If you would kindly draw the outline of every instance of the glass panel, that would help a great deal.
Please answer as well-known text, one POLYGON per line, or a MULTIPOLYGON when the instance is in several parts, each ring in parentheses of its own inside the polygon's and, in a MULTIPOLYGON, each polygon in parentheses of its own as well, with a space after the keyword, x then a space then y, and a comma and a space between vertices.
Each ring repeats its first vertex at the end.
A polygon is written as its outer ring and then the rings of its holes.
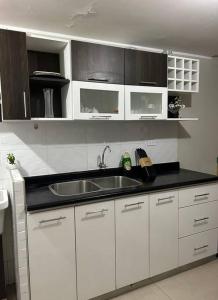
POLYGON ((80 109, 81 113, 103 113, 118 114, 118 104, 119 92, 117 91, 96 90, 91 89, 81 89, 80 92, 80 109))
POLYGON ((162 94, 158 93, 143 93, 131 92, 131 113, 134 114, 161 114, 162 112, 162 94))

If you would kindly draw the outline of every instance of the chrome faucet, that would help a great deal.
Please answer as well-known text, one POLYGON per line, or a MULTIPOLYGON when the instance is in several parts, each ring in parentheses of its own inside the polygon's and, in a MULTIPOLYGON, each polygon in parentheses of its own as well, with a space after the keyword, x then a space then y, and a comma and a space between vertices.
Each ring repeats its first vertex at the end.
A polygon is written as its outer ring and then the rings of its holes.
POLYGON ((107 165, 105 163, 105 153, 108 148, 109 152, 111 152, 111 149, 109 145, 108 145, 106 146, 105 147, 102 154, 99 164, 98 163, 99 168, 101 168, 102 169, 107 167, 107 165))

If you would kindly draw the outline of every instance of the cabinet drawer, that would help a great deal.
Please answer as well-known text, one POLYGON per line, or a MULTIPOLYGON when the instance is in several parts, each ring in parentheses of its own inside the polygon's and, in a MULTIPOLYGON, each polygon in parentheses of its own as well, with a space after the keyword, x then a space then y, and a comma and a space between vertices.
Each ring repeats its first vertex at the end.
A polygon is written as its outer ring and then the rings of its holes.
POLYGON ((217 229, 212 229, 214 230, 211 230, 194 235, 179 239, 179 265, 182 266, 189 263, 208 257, 217 253, 217 243, 218 233, 217 229))
POLYGON ((179 191, 179 207, 183 207, 211 201, 218 200, 218 184, 216 183, 217 184, 204 185, 183 189, 179 191))
POLYGON ((197 233, 218 227, 218 201, 214 201, 214 202, 205 203, 189 207, 181 208, 179 211, 179 237, 183 237, 189 235, 197 233))

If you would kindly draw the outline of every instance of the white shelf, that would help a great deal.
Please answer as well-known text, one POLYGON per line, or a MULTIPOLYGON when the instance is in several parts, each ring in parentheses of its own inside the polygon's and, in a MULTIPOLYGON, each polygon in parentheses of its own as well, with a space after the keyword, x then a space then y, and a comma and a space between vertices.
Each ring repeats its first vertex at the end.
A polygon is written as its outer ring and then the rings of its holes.
POLYGON ((181 57, 175 56, 168 56, 168 90, 171 91, 195 93, 199 92, 199 60, 195 59, 181 57))

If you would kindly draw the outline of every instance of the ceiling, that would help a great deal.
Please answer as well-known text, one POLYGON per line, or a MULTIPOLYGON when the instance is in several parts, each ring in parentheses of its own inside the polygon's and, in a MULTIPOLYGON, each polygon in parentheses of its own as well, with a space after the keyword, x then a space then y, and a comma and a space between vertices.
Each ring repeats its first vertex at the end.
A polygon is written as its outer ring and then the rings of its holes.
POLYGON ((170 49, 185 52, 209 56, 218 55, 218 0, 46 0, 42 1, 30 0, 0 0, 0 24, 48 31, 115 42, 165 49, 170 49))

